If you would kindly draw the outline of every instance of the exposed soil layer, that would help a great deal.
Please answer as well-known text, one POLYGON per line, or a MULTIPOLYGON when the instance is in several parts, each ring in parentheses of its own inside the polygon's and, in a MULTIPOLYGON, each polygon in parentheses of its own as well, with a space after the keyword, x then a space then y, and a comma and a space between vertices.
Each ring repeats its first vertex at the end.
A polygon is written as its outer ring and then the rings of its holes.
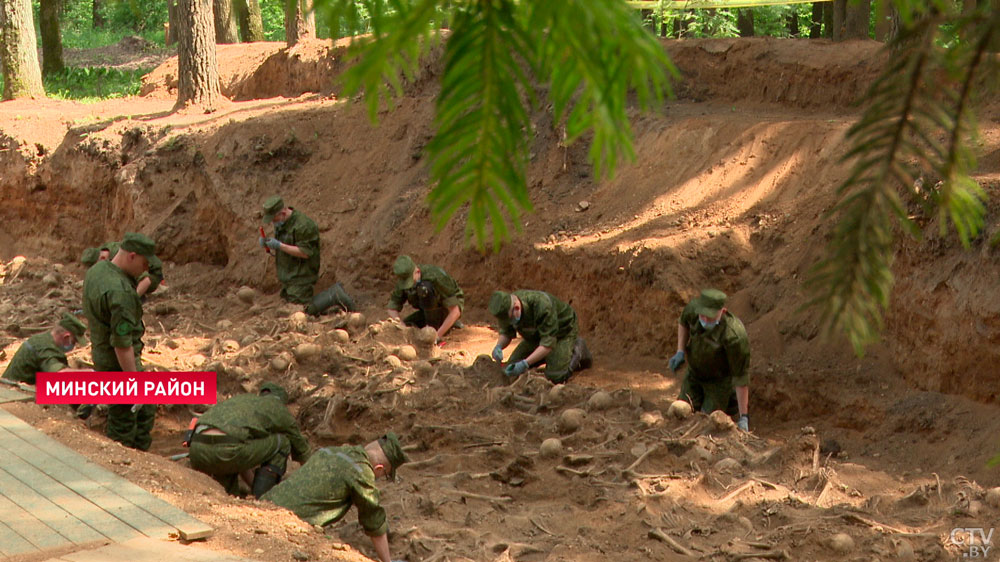
MULTIPOLYGON (((680 71, 677 95, 658 115, 635 115, 637 160, 606 181, 592 178, 583 142, 563 148, 558 129, 540 114, 528 182, 536 211, 525 217, 519 234, 496 255, 468 249, 461 223, 435 233, 424 202, 429 182, 421 151, 431 136, 437 62, 431 60, 374 127, 361 106, 338 99, 334 80, 343 67, 344 47, 311 41, 289 52, 276 44, 219 47, 224 90, 233 100, 214 114, 171 114, 176 59, 149 75, 143 97, 88 105, 48 100, 0 104, 0 259, 1 362, 61 309, 78 307, 83 268, 76 262, 82 249, 136 229, 155 237, 166 268, 166 285, 145 303, 149 363, 167 369, 217 369, 223 398, 273 378, 292 388, 293 407, 315 444, 363 443, 390 428, 404 434, 416 462, 383 490, 391 520, 393 557, 422 560, 687 560, 679 551, 729 561, 751 551, 786 551, 792 560, 950 560, 962 554, 948 538, 953 527, 990 527, 1000 514, 985 498, 986 489, 1000 485, 1000 473, 984 465, 997 451, 1000 318, 995 251, 981 239, 968 251, 929 218, 926 238, 902 244, 893 267, 896 280, 883 340, 858 360, 842 340, 821 335, 814 314, 800 310, 807 298, 801 282, 824 248, 836 186, 847 177, 842 137, 857 116, 853 106, 885 60, 878 44, 756 39, 687 41, 664 44, 680 71), (752 435, 741 435, 699 414, 680 420, 668 414, 679 383, 664 364, 676 344, 676 319, 684 303, 706 285, 722 288, 750 333, 752 435), (510 383, 484 358, 495 340, 484 306, 493 289, 547 289, 574 304, 596 365, 559 388, 532 374, 510 383), (277 300, 275 275, 256 241, 262 199, 275 192, 316 220, 322 233, 323 286, 341 281, 363 306, 363 322, 336 315, 301 322, 277 300), (466 325, 439 350, 422 349, 413 334, 384 319, 393 259, 401 252, 443 266, 467 292, 466 325), (412 343, 422 357, 395 367, 389 356, 412 343), (570 432, 559 421, 573 407, 586 412, 580 427, 570 432), (546 457, 540 444, 559 437, 563 451, 546 457), (302 343, 320 344, 318 356, 295 356, 302 343), (234 294, 243 285, 258 291, 249 304, 234 294), (598 390, 611 394, 610 406, 592 404, 598 390)), ((154 456, 126 450, 100 436, 101 419, 88 430, 60 409, 22 403, 5 407, 127 478, 220 528, 205 547, 266 560, 288 560, 296 551, 313 559, 354 560, 372 552, 352 514, 324 534, 271 505, 226 497, 212 480, 160 456, 175 454, 190 411, 164 408, 154 435, 154 456)), ((1000 110, 993 104, 982 108, 979 181, 992 196, 1000 189, 1000 110)), ((991 203, 985 240, 996 231, 997 204, 991 203)))

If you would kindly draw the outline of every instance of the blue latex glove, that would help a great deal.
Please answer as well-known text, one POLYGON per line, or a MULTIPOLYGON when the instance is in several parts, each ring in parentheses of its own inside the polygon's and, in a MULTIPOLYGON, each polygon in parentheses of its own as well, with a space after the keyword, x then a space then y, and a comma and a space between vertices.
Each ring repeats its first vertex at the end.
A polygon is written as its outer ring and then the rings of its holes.
POLYGON ((515 377, 520 375, 525 372, 530 368, 528 364, 525 360, 521 360, 507 366, 504 373, 508 376, 515 377))
POLYGON ((499 363, 503 361, 503 348, 498 344, 493 350, 491 356, 493 360, 499 363))
POLYGON ((739 419, 737 423, 737 427, 741 430, 745 432, 749 432, 749 418, 748 414, 742 414, 739 419))
POLYGON ((281 245, 280 241, 274 238, 269 237, 262 239, 261 244, 262 246, 266 246, 271 249, 275 251, 279 249, 281 245))
POLYGON ((678 351, 675 355, 670 358, 669 363, 669 368, 675 372, 682 366, 685 361, 685 355, 684 351, 678 351))

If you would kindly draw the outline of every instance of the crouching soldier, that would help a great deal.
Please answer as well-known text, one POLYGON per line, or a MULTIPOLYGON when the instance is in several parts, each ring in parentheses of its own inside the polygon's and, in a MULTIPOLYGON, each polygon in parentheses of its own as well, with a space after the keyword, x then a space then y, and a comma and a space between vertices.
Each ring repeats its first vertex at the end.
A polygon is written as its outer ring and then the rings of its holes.
POLYGON ((500 336, 491 356, 498 362, 503 361, 503 351, 518 334, 523 340, 510 355, 505 372, 508 376, 517 376, 527 371, 530 367, 546 363, 545 377, 554 383, 564 383, 574 372, 591 367, 592 358, 583 339, 578 337, 578 318, 572 307, 546 292, 530 290, 519 290, 512 293, 494 292, 488 304, 489 312, 498 319, 500 336))
POLYGON ((408 256, 403 255, 398 257, 393 266, 393 272, 397 279, 397 284, 389 299, 388 312, 391 318, 398 319, 404 304, 408 302, 417 310, 403 319, 405 325, 420 328, 431 326, 437 330, 437 338, 439 342, 452 327, 462 327, 458 322, 464 307, 464 293, 455 280, 439 267, 427 264, 418 265, 408 256))
POLYGON ((409 460, 403 452, 399 439, 392 431, 363 447, 355 446, 328 447, 317 450, 310 460, 261 498, 289 509, 302 519, 314 525, 324 526, 341 520, 354 504, 357 508, 359 522, 372 541, 380 562, 391 562, 387 535, 388 525, 385 509, 380 506, 380 493, 375 484, 376 478, 383 476, 392 481, 398 468, 409 460))
POLYGON ((2 379, 15 383, 36 384, 36 372, 57 372, 67 370, 81 371, 85 369, 70 369, 66 354, 73 349, 75 345, 86 345, 88 341, 85 335, 87 327, 78 319, 67 312, 51 330, 37 334, 27 339, 18 349, 3 374, 2 379))
POLYGON ((198 418, 190 444, 190 460, 193 468, 211 476, 222 485, 229 494, 238 495, 241 476, 255 497, 259 498, 281 480, 285 472, 288 456, 299 462, 305 462, 310 456, 309 444, 301 433, 296 421, 286 406, 287 393, 281 386, 274 383, 266 383, 261 386, 259 395, 249 394, 237 395, 214 406, 198 418))

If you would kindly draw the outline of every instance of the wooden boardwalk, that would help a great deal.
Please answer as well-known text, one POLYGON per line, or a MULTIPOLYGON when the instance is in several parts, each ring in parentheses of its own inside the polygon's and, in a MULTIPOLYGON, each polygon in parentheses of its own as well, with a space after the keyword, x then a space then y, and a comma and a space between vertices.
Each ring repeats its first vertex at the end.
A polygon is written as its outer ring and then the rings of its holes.
POLYGON ((167 542, 143 537, 125 542, 104 547, 51 558, 44 562, 232 562, 254 562, 249 559, 223 554, 209 550, 192 546, 183 546, 175 542, 167 542))
POLYGON ((128 481, 104 469, 0 408, 0 559, 19 554, 36 553, 47 549, 95 543, 120 542, 143 537, 158 538, 178 537, 194 539, 212 535, 212 528, 128 481))

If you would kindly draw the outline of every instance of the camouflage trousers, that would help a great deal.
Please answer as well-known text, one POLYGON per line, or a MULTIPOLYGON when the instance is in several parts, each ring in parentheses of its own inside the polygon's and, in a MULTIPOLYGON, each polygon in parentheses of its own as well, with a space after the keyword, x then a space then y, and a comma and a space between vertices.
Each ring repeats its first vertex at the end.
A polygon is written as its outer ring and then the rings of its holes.
MULTIPOLYGON (((546 378, 554 383, 565 383, 575 371, 581 370, 589 367, 591 362, 589 351, 587 351, 582 339, 577 337, 578 330, 574 329, 570 335, 559 339, 542 362, 546 365, 545 374, 546 378)), ((512 353, 507 361, 511 364, 526 358, 537 348, 540 342, 536 339, 523 338, 521 342, 512 353)))
POLYGON ((133 413, 132 405, 124 404, 109 405, 107 417, 106 436, 126 446, 145 451, 149 450, 152 441, 151 432, 154 425, 156 410, 156 406, 151 404, 142 405, 133 413))
POLYGON ((683 379, 680 394, 678 398, 689 402, 695 411, 701 411, 705 413, 710 413, 720 409, 730 415, 738 414, 738 406, 732 377, 726 377, 715 379, 705 379, 692 375, 689 367, 683 379))
POLYGON ((239 491, 239 474, 243 471, 256 468, 267 463, 277 468, 283 474, 287 465, 287 459, 291 452, 291 443, 285 435, 276 434, 261 438, 240 442, 229 436, 200 435, 193 436, 189 456, 192 468, 209 475, 223 486, 229 495, 237 495, 239 491))
POLYGON ((284 301, 300 304, 309 305, 312 301, 314 294, 314 284, 290 284, 282 284, 280 296, 284 301))

